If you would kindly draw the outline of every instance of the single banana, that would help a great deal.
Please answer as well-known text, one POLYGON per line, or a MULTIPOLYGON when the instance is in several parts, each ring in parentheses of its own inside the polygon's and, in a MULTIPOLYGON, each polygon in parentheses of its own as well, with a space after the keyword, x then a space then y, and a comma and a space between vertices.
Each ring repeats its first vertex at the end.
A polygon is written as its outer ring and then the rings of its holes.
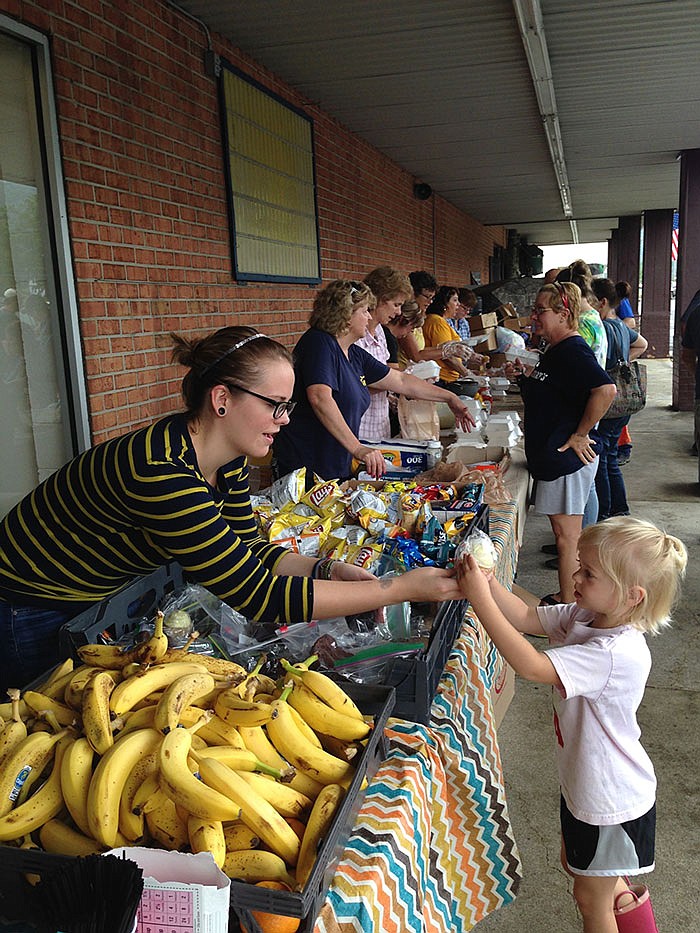
POLYGON ((198 762, 204 757, 213 758, 222 762, 235 771, 259 771, 272 777, 276 780, 288 784, 296 773, 295 769, 285 763, 283 769, 270 766, 256 757, 254 753, 246 749, 236 749, 226 745, 221 746, 207 746, 201 749, 192 748, 190 754, 198 762))
POLYGON ((123 727, 118 731, 114 737, 114 742, 119 741, 122 737, 131 732, 144 728, 154 728, 155 711, 157 704, 152 704, 130 711, 122 716, 124 723, 123 727))
POLYGON ((5 760, 16 746, 27 737, 27 727, 21 716, 20 707, 20 691, 15 688, 10 688, 7 692, 11 698, 12 708, 12 717, 5 726, 0 736, 0 769, 5 760))
POLYGON ((202 779, 208 785, 235 803, 240 809, 240 819, 253 829, 263 842, 289 865, 295 865, 298 855, 300 842, 296 834, 274 807, 254 790, 242 777, 222 763, 213 759, 202 758, 199 766, 202 779))
POLYGON ((258 847, 260 843, 260 838, 252 829, 240 820, 225 824, 224 823, 223 828, 226 850, 227 852, 248 849, 254 849, 258 847))
POLYGON ((54 762, 50 776, 30 798, 0 819, 0 842, 18 839, 34 831, 59 814, 64 804, 61 786, 61 766, 67 747, 74 742, 74 736, 64 735, 55 746, 54 762))
POLYGON ((263 725, 269 721, 272 711, 271 705, 243 699, 231 690, 223 690, 217 698, 214 708, 218 716, 228 723, 237 726, 245 725, 250 726, 263 725))
POLYGON ((65 733, 33 732, 17 744, 7 756, 0 771, 0 818, 9 813, 21 792, 26 781, 41 774, 55 754, 55 746, 65 733))
MULTIPOLYGON (((234 748, 244 749, 245 745, 236 726, 226 722, 215 714, 196 731, 198 735, 211 745, 229 745, 234 748)), ((187 727, 191 726, 201 718, 205 711, 197 707, 187 707, 181 715, 181 724, 187 727)))
POLYGON ((153 726, 164 734, 177 727, 184 709, 215 689, 215 682, 213 677, 208 671, 203 670, 197 673, 186 674, 173 681, 165 690, 156 707, 153 726))
POLYGON ((210 673, 214 675, 232 678, 232 682, 240 682, 246 677, 247 673, 245 669, 234 662, 223 659, 188 651, 183 649, 169 649, 164 656, 161 663, 196 662, 202 664, 210 673))
POLYGON ((217 790, 197 779, 188 767, 188 759, 192 744, 192 734, 187 728, 176 728, 166 735, 161 744, 159 762, 160 786, 174 802, 183 807, 191 814, 209 820, 237 820, 241 812, 239 805, 217 790))
POLYGON ((296 710, 314 731, 334 736, 341 740, 350 741, 361 739, 368 735, 371 727, 363 720, 337 711, 322 700, 301 681, 294 685, 288 700, 289 704, 296 710))
POLYGON ((119 803, 119 831, 132 842, 140 840, 144 834, 144 820, 142 812, 134 813, 133 808, 134 796, 148 777, 157 773, 159 748, 138 760, 131 770, 125 783, 119 803))
POLYGON ((97 668, 108 669, 120 669, 130 660, 127 654, 120 645, 110 644, 106 645, 96 644, 88 644, 78 647, 77 652, 79 657, 84 664, 97 668))
POLYGON ((151 637, 144 643, 135 647, 128 652, 129 656, 129 663, 137 662, 145 666, 149 666, 153 664, 157 663, 163 659, 168 649, 168 639, 163 630, 164 615, 162 611, 157 610, 155 620, 154 631, 151 637))
POLYGON ((174 851, 185 849, 189 843, 186 821, 179 814, 177 808, 171 799, 165 797, 158 807, 147 813, 145 819, 151 837, 164 849, 174 851))
POLYGON ((323 747, 319 737, 313 729, 295 708, 287 703, 291 717, 297 728, 306 739, 306 740, 319 749, 323 747))
MULTIPOLYGON (((363 721, 363 715, 361 711, 340 685, 319 671, 309 670, 303 665, 292 666, 283 659, 281 663, 285 670, 315 694, 328 705, 336 711, 363 721)), ((317 656, 313 656, 304 663, 306 664, 313 663, 317 656)))
POLYGON ((325 786, 315 801, 307 822, 306 829, 303 836, 296 871, 297 883, 302 889, 306 883, 316 861, 319 846, 327 835, 345 792, 338 784, 330 784, 325 786))
POLYGON ((262 797, 270 803, 281 816, 285 817, 298 818, 302 815, 309 812, 313 804, 312 800, 285 784, 257 773, 249 772, 239 772, 239 776, 247 783, 262 797))
POLYGON ((122 681, 113 691, 110 700, 111 709, 117 715, 121 715, 133 709, 136 704, 142 701, 151 694, 164 688, 184 674, 196 673, 203 669, 202 665, 188 662, 179 663, 161 664, 153 666, 143 672, 131 676, 122 681))
MULTIPOLYGON (((10 702, 0 703, 0 715, 6 722, 14 718, 13 702, 11 700, 10 702)), ((33 712, 21 698, 19 701, 19 715, 22 720, 25 720, 33 716, 33 712)), ((9 688, 6 692, 11 695, 10 690, 15 688, 9 688)))
POLYGON ((27 690, 23 693, 23 697, 28 706, 36 713, 40 713, 46 711, 50 711, 55 715, 58 722, 63 726, 69 726, 76 722, 76 712, 65 704, 57 700, 51 698, 37 691, 27 690))
POLYGON ((317 734, 323 748, 329 753, 342 760, 350 762, 354 761, 363 749, 363 745, 361 741, 347 741, 318 731, 317 734))
POLYGON ((273 852, 255 849, 227 851, 223 866, 224 874, 233 879, 239 879, 251 883, 256 883, 260 881, 280 881, 293 888, 296 880, 291 876, 283 859, 273 852))
POLYGON ((78 829, 86 836, 90 835, 87 813, 87 802, 89 789, 93 771, 94 751, 87 738, 80 736, 68 748, 63 757, 61 768, 61 790, 66 807, 78 829))
POLYGON ((36 687, 36 690, 54 699, 63 700, 63 693, 66 684, 74 672, 74 663, 72 657, 61 662, 49 675, 45 681, 36 687))
POLYGON ((100 854, 105 851, 105 847, 93 839, 69 827, 58 819, 52 819, 45 823, 39 830, 39 838, 43 849, 49 853, 83 857, 95 854, 100 854))
POLYGON ((352 769, 347 761, 343 762, 310 742, 298 728, 290 707, 285 700, 284 696, 273 703, 273 715, 266 727, 268 735, 280 754, 299 771, 303 771, 321 784, 338 783, 351 773, 352 769))
POLYGON ((83 727, 83 733, 96 753, 101 756, 114 744, 111 722, 110 697, 115 687, 115 682, 108 671, 99 671, 88 680, 82 694, 81 712, 83 727))
MULTIPOLYGON (((41 847, 34 842, 31 835, 26 835, 20 846, 21 849, 26 850, 30 850, 41 851, 41 847)), ((34 886, 41 880, 41 876, 39 874, 31 872, 24 873, 24 877, 30 885, 34 886)))
POLYGON ((155 729, 144 729, 131 733, 115 744, 102 756, 93 775, 88 793, 87 812, 90 835, 109 848, 114 848, 118 835, 119 813, 119 804, 128 775, 137 761, 151 752, 160 740, 160 735, 155 729))
MULTIPOLYGON (((92 676, 105 669, 86 665, 82 665, 72 673, 65 687, 64 691, 63 700, 66 705, 77 711, 81 711, 82 707, 82 696, 85 686, 92 676)), ((116 683, 120 675, 120 671, 110 669, 110 673, 116 683)))
MULTIPOLYGON (((269 739, 263 727, 257 727, 239 727, 239 733, 247 749, 254 753, 257 758, 272 767, 283 770, 292 766, 281 756, 269 739)), ((294 778, 289 782, 290 786, 313 800, 319 793, 323 785, 302 772, 296 771, 294 778)))
POLYGON ((192 853, 210 852, 219 868, 223 867, 226 854, 226 843, 222 823, 218 821, 204 820, 195 816, 189 816, 187 823, 187 829, 190 846, 192 853))
POLYGON ((132 801, 132 812, 136 815, 146 815, 162 806, 164 799, 169 798, 161 786, 158 766, 160 750, 158 752, 156 771, 147 776, 135 792, 132 801))

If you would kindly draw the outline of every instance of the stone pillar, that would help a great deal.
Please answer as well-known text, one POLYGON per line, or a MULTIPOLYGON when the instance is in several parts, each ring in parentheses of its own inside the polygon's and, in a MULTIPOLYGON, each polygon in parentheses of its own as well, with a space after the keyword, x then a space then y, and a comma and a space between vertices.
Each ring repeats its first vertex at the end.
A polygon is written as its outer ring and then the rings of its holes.
POLYGON ((681 168, 679 206, 679 249, 677 271, 676 306, 673 361, 673 408, 688 412, 694 408, 694 378, 680 363, 681 315, 700 286, 700 149, 684 150, 681 156, 681 168))
POLYGON ((669 357, 670 335, 671 238, 673 219, 673 210, 651 210, 644 213, 644 237, 641 310, 639 323, 641 330, 649 345, 647 355, 651 357, 664 358, 669 357))
POLYGON ((640 253, 641 215, 619 217, 619 224, 617 234, 617 249, 616 276, 609 276, 615 281, 626 281, 630 283, 631 289, 630 303, 637 319, 639 314, 638 299, 640 266, 639 259, 640 253))

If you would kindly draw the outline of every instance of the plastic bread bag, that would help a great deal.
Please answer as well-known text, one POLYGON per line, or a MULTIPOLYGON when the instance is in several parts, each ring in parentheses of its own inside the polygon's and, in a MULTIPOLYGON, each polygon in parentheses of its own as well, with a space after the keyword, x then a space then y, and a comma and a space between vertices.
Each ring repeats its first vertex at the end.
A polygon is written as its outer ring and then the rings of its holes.
POLYGON ((489 536, 479 529, 474 529, 464 540, 459 543, 455 552, 455 563, 457 563, 464 557, 471 554, 475 559, 480 568, 486 571, 492 571, 496 566, 498 555, 494 544, 489 536))

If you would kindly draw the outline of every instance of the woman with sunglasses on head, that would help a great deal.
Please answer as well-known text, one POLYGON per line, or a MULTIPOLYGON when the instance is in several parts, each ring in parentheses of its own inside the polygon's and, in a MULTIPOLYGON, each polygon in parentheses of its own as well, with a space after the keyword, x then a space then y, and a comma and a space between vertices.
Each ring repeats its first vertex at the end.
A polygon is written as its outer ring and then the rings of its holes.
POLYGON ((598 462, 599 440, 595 427, 610 405, 616 393, 614 384, 578 331, 581 292, 576 284, 558 282, 540 287, 532 313, 532 333, 546 342, 546 348, 534 369, 515 364, 510 371, 520 376, 519 383, 524 404, 524 439, 529 471, 536 481, 534 505, 537 512, 548 515, 555 536, 559 559, 559 592, 543 598, 547 604, 572 602, 574 592, 573 575, 577 567, 577 541, 582 529, 583 512, 594 482, 598 462))
POLYGON ((174 559, 181 564, 188 579, 203 586, 251 620, 287 623, 365 611, 434 593, 436 599, 455 599, 460 594, 450 573, 426 567, 392 580, 379 581, 363 570, 337 561, 315 561, 260 539, 250 504, 247 457, 264 457, 291 411, 294 374, 290 355, 283 346, 248 327, 227 327, 197 341, 174 336, 174 360, 189 368, 181 384, 186 410, 91 448, 58 470, 9 512, 0 525, 0 694, 9 686, 23 686, 59 660, 58 633, 63 623, 132 580, 174 559))
POLYGON ((446 402, 454 414, 457 424, 469 431, 474 422, 466 407, 457 396, 404 372, 390 368, 370 355, 356 343, 365 333, 371 318, 370 308, 375 304, 373 293, 365 283, 336 279, 317 293, 309 322, 310 326, 297 343, 294 352, 295 383, 294 398, 297 405, 290 422, 276 438, 274 449, 278 476, 304 466, 307 471, 307 483, 313 482, 314 473, 324 479, 346 479, 352 476, 352 459, 363 463, 365 471, 375 478, 381 477, 385 470, 385 462, 380 450, 361 443, 360 422, 370 403, 370 387, 418 398, 446 402))

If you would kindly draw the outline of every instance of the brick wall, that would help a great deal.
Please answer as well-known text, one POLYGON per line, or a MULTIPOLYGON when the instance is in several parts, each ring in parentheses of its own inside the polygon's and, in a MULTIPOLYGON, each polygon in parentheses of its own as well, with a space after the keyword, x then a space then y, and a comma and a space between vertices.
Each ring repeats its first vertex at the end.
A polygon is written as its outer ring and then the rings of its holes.
MULTIPOLYGON (((238 286, 233 282, 216 82, 204 73, 205 34, 199 25, 159 0, 57 2, 0 0, 3 12, 50 34, 59 126, 93 437, 95 443, 179 407, 179 383, 183 373, 170 364, 168 332, 201 333, 235 322, 255 325, 290 346, 305 328, 315 289, 269 284, 238 286)), ((360 277, 379 264, 434 271, 441 282, 464 286, 472 269, 488 281, 488 258, 495 244, 505 245, 503 228, 485 228, 441 198, 420 202, 413 197, 413 177, 216 35, 215 51, 314 118, 322 278, 360 277)))

